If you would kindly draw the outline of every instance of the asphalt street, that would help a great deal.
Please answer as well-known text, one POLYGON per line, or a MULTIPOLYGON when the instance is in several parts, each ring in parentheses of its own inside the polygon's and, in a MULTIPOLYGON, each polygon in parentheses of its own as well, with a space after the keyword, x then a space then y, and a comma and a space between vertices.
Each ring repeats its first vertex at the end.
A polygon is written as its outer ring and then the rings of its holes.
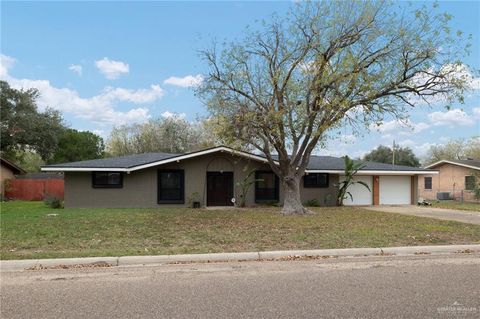
POLYGON ((383 257, 326 259, 303 261, 281 261, 210 263, 58 270, 33 270, 1 273, 1 318, 383 318, 480 318, 480 255, 460 254, 446 256, 383 257))

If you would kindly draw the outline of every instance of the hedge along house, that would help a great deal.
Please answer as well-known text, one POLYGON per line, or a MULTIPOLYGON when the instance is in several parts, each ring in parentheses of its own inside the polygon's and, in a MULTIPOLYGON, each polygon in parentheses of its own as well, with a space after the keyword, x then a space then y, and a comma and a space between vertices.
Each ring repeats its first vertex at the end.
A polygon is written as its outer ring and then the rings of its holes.
MULTIPOLYGON (((271 170, 265 157, 222 146, 184 154, 149 153, 52 165, 42 167, 42 171, 62 171, 65 175, 65 207, 133 207, 192 206, 193 202, 198 202, 202 206, 233 206, 241 200, 241 190, 237 183, 244 180, 251 170, 255 171, 254 177, 257 181, 250 187, 245 199, 247 206, 277 203, 281 205, 283 201, 283 192, 279 179, 271 170)), ((412 204, 416 202, 417 174, 435 174, 437 171, 379 163, 367 162, 365 167, 355 177, 367 183, 372 191, 358 184, 349 189, 353 196, 353 201, 349 199, 343 202, 348 205, 412 204)), ((302 202, 314 200, 325 207, 335 205, 338 183, 342 180, 344 171, 344 158, 324 156, 312 156, 300 187, 302 202)))

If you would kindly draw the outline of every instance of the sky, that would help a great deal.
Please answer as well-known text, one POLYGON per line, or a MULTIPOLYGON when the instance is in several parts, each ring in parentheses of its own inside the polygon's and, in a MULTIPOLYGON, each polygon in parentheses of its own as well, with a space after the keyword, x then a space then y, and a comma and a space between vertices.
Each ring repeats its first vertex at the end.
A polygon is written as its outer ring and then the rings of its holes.
MULTIPOLYGON (((48 106, 61 111, 68 126, 80 130, 90 130, 106 138, 113 127, 124 124, 140 123, 152 118, 178 113, 192 121, 208 114, 203 104, 194 94, 194 88, 201 82, 206 66, 197 52, 210 46, 213 40, 235 40, 242 36, 246 26, 256 26, 259 20, 268 19, 274 12, 282 16, 293 2, 219 2, 15 2, 1 1, 0 79, 8 81, 15 88, 35 87, 40 91, 39 108, 48 106)), ((410 119, 407 125, 388 119, 378 128, 354 136, 347 127, 339 131, 337 137, 328 141, 326 146, 317 150, 317 154, 338 156, 347 155, 359 157, 381 144, 391 145, 394 139, 398 145, 410 147, 421 158, 431 145, 442 144, 452 138, 467 138, 480 135, 480 78, 474 72, 471 85, 473 90, 466 95, 465 104, 456 104, 448 111, 442 103, 416 108, 409 113, 410 119)), ((476 70, 480 70, 480 1, 439 1, 440 9, 453 15, 453 27, 473 36, 472 54, 463 58, 463 62, 476 70)), ((424 2, 413 2, 418 6, 424 2)))

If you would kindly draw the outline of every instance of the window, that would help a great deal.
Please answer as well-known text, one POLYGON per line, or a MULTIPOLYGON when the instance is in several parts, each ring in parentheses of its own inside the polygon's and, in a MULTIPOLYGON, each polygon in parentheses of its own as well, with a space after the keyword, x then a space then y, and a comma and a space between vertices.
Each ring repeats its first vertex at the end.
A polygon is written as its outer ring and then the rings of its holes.
POLYGON ((433 189, 432 188, 432 177, 425 177, 424 180, 424 189, 429 190, 433 189))
POLYGON ((476 177, 474 176, 465 176, 465 190, 474 190, 475 188, 476 181, 476 177))
POLYGON ((311 173, 309 174, 304 176, 304 187, 307 188, 328 188, 329 184, 329 174, 323 173, 311 173))
POLYGON ((277 176, 273 172, 269 171, 255 171, 255 178, 256 179, 255 186, 255 202, 279 202, 279 180, 277 176))
POLYGON ((184 204, 184 170, 158 170, 158 203, 163 204, 184 204))
POLYGON ((92 172, 92 187, 95 188, 122 188, 123 186, 123 176, 121 172, 92 172))

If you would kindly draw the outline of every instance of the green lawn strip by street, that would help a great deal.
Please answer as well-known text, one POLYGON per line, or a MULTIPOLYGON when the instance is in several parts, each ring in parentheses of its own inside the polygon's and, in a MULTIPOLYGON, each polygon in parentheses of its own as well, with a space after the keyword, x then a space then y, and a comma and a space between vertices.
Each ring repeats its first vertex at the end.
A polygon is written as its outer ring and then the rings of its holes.
POLYGON ((7 202, 1 204, 1 259, 51 258, 99 256, 146 255, 167 254, 307 249, 419 245, 464 244, 480 243, 480 226, 404 215, 370 211, 354 207, 334 208, 311 208, 317 213, 306 216, 281 216, 275 207, 228 210, 215 210, 172 208, 144 209, 52 209, 39 202, 7 202))
POLYGON ((433 207, 439 208, 454 209, 470 211, 479 212, 480 214, 480 202, 464 202, 449 200, 444 200, 442 201, 431 201, 433 207))

